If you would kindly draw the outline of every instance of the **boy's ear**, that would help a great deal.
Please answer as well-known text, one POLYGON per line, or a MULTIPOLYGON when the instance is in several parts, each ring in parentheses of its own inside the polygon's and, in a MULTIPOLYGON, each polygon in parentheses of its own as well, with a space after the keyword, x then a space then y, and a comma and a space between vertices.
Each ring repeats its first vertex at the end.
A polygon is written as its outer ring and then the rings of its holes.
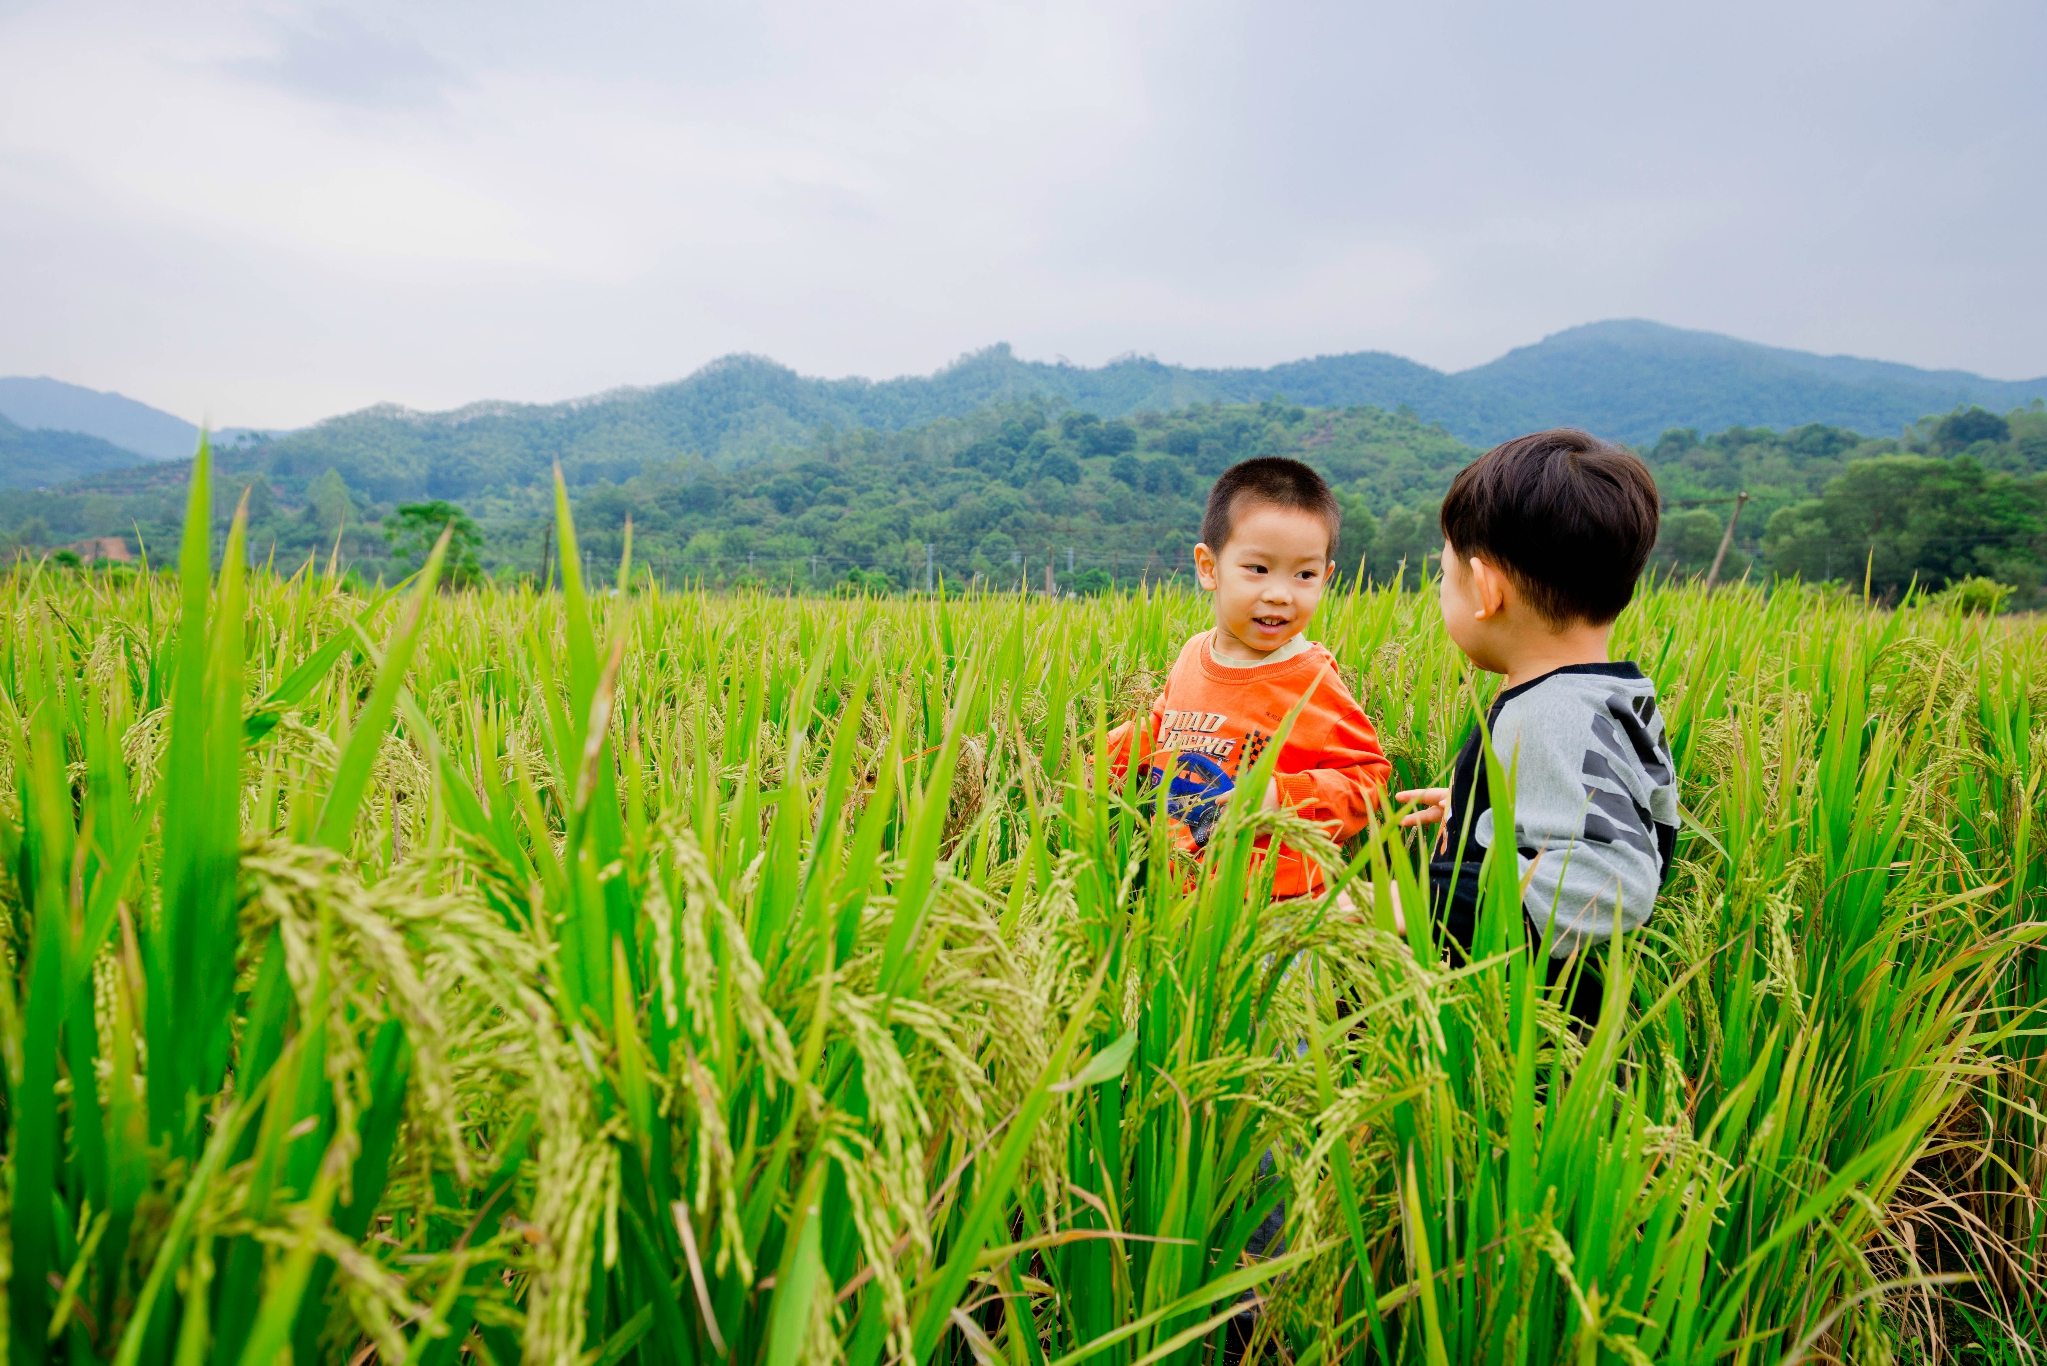
POLYGON ((1198 582, 1203 589, 1213 591, 1218 587, 1217 571, 1219 562, 1216 553, 1203 542, 1194 547, 1193 556, 1198 582))
POLYGON ((1472 576, 1472 595, 1478 606, 1477 617, 1488 618, 1497 616, 1507 604, 1510 593, 1510 584, 1505 574, 1482 558, 1474 556, 1467 560, 1472 576))

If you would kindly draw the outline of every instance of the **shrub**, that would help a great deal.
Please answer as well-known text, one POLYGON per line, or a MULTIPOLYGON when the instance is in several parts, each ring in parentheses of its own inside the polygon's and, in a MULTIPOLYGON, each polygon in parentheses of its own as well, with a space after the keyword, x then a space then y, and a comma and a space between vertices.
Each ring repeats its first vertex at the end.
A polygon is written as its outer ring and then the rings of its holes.
POLYGON ((1962 615, 1996 615, 2015 590, 2009 585, 1979 576, 1973 576, 1961 580, 1933 596, 1933 600, 1962 615))

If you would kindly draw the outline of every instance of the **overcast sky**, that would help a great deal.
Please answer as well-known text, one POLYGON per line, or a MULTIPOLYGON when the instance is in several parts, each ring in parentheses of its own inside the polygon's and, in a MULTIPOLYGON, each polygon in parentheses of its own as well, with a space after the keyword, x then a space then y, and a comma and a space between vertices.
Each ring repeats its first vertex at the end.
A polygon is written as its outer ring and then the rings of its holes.
POLYGON ((294 425, 381 400, 439 409, 482 398, 546 400, 677 378, 732 350, 765 353, 813 375, 924 373, 1000 339, 1028 357, 1095 364, 1131 350, 1194 365, 1263 365, 1314 354, 1381 348, 1456 370, 1580 322, 1632 315, 1779 344, 2020 378, 2047 374, 2047 3, 1668 4, 1163 3, 557 4, 0 3, 0 374, 48 374, 220 424, 294 425))

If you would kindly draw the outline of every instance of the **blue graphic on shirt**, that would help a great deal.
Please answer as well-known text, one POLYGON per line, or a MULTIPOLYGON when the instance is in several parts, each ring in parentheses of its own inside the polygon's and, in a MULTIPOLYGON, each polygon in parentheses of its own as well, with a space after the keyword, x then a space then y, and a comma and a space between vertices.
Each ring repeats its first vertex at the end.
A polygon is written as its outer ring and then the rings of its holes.
MULTIPOLYGON (((1177 755, 1174 774, 1167 793, 1166 813, 1187 828, 1197 849, 1205 848, 1222 815, 1224 803, 1234 789, 1233 778, 1209 756, 1184 752, 1177 755)), ((1155 765, 1150 772, 1155 784, 1163 774, 1155 765)))

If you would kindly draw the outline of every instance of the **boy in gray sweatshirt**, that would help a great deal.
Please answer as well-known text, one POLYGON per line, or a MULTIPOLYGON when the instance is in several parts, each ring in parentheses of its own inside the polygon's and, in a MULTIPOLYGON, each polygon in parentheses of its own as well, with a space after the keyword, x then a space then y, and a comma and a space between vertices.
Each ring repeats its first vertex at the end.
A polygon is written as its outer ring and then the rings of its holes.
POLYGON ((1674 769, 1652 683, 1634 663, 1608 658, 1612 624, 1628 603, 1657 535, 1660 499, 1650 472, 1634 454, 1577 430, 1564 429, 1525 436, 1495 448, 1458 474, 1442 506, 1443 558, 1441 605, 1447 632, 1477 667, 1506 676, 1486 720, 1494 748, 1515 779, 1513 832, 1496 828, 1477 725, 1458 754, 1450 787, 1399 792, 1397 800, 1424 803, 1403 825, 1442 824, 1443 834, 1430 870, 1431 909, 1454 957, 1469 954, 1476 926, 1480 863, 1501 838, 1511 838, 1524 888, 1523 908, 1531 942, 1547 949, 1550 983, 1572 976, 1571 1013, 1589 1022, 1599 1013, 1600 983, 1589 963, 1570 971, 1585 950, 1612 937, 1616 920, 1629 931, 1645 923, 1669 869, 1678 823, 1674 769))

